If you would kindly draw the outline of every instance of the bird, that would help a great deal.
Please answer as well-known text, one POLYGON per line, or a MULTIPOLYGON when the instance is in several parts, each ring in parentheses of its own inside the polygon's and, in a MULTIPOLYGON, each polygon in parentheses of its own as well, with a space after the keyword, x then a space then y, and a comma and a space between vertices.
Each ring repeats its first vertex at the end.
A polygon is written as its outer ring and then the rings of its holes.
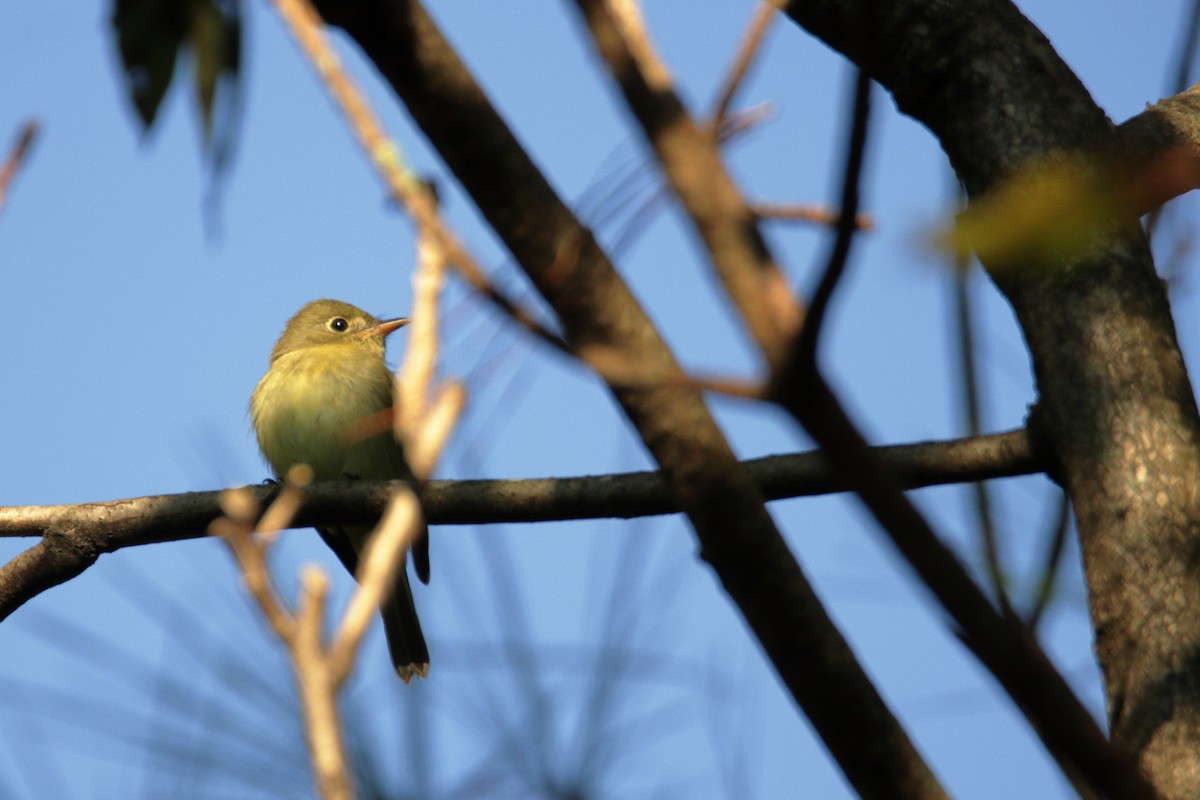
MULTIPOLYGON (((410 322, 405 318, 381 320, 349 303, 322 298, 305 304, 288 322, 271 351, 268 369, 251 395, 250 416, 259 448, 277 478, 283 478, 295 464, 308 464, 316 481, 348 478, 413 480, 413 474, 389 425, 374 426, 380 430, 368 430, 370 422, 390 413, 394 400, 394 378, 385 361, 385 337, 410 322)), ((416 676, 428 676, 429 655, 409 584, 406 564, 402 564, 392 596, 381 607, 388 648, 396 674, 407 684, 416 676)), ((317 532, 351 574, 355 574, 360 553, 371 530, 367 526, 318 527, 317 532)), ((424 584, 429 580, 428 537, 423 525, 412 546, 414 570, 424 584)))

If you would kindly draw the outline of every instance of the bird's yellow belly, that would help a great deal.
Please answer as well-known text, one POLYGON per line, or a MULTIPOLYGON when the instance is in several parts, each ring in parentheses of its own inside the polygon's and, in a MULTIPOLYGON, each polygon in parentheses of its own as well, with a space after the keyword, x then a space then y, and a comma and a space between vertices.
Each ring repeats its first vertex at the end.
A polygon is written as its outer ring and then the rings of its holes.
POLYGON ((387 435, 362 436, 362 425, 390 405, 390 374, 381 365, 379 377, 371 376, 365 381, 335 360, 310 358, 307 354, 294 354, 303 357, 283 356, 261 381, 252 398, 251 412, 261 448, 276 474, 282 477, 294 464, 305 463, 313 469, 315 479, 332 479, 344 476, 377 477, 380 449, 390 445, 387 435))

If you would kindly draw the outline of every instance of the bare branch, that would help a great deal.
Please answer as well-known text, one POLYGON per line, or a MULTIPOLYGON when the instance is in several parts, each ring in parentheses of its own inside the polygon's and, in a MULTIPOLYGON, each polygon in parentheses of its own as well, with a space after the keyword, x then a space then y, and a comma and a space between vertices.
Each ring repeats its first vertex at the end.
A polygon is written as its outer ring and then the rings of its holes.
POLYGON ((28 156, 33 143, 39 131, 39 123, 35 120, 30 120, 23 125, 18 135, 15 143, 4 164, 0 169, 0 210, 3 209, 10 184, 28 156))
MULTIPOLYGON (((290 646, 296 634, 296 622, 290 611, 284 606, 274 585, 266 561, 266 551, 270 543, 269 535, 256 540, 253 535, 260 507, 247 489, 235 489, 222 493, 219 500, 223 514, 209 525, 209 533, 223 539, 232 553, 240 569, 247 591, 258 605, 268 623, 279 639, 290 646)), ((293 514, 299 507, 299 489, 295 484, 285 483, 281 491, 271 504, 264 519, 268 516, 284 525, 291 521, 270 510, 276 508, 293 514)), ((269 520, 262 533, 272 533, 269 520)))
POLYGON ((1031 607, 1025 617, 1026 624, 1032 632, 1037 630, 1061 580, 1059 573, 1066 544, 1070 517, 1070 503, 1064 494, 1058 499, 1054 522, 1050 531, 1042 537, 1046 543, 1046 550, 1042 560, 1041 571, 1031 607))
POLYGON ((692 119, 675 93, 669 73, 657 57, 634 3, 605 0, 577 0, 601 56, 605 59, 628 104, 658 156, 666 176, 705 244, 717 273, 768 363, 775 366, 785 353, 787 342, 799 326, 801 311, 757 227, 756 218, 723 165, 716 141, 709 130, 692 119))
MULTIPOLYGON (((424 533, 424 524, 414 485, 395 486, 381 525, 366 539, 356 571, 357 586, 329 648, 321 641, 328 581, 315 567, 305 571, 298 615, 286 613, 270 585, 265 556, 270 538, 254 539, 243 522, 219 520, 213 526, 225 531, 253 596, 290 652, 300 690, 311 761, 319 793, 326 800, 352 800, 354 793, 337 707, 337 692, 351 673, 360 642, 370 620, 395 591, 410 543, 424 533)), ((449 416, 441 410, 451 404, 439 403, 434 437, 425 435, 427 396, 437 365, 437 306, 446 254, 453 250, 461 270, 482 280, 482 273, 442 223, 431 192, 403 166, 397 148, 386 138, 378 121, 329 48, 316 12, 306 0, 276 0, 276 6, 325 82, 396 198, 417 219, 419 244, 414 331, 402 368, 404 380, 395 389, 394 434, 398 443, 409 449, 418 441, 417 483, 428 477, 462 407, 460 402, 449 416)), ((291 474, 303 469, 306 484, 312 473, 307 467, 293 468, 280 495, 260 521, 263 527, 290 524, 299 504, 291 474)), ((424 676, 429 664, 396 665, 406 684, 413 670, 424 676)))
POLYGON ((458 381, 447 381, 439 387, 431 401, 421 425, 410 439, 411 461, 418 476, 427 476, 432 473, 454 428, 461 416, 466 404, 467 396, 465 388, 458 381))
POLYGON ((1124 199, 1133 215, 1138 216, 1153 211, 1173 198, 1200 187, 1200 82, 1174 96, 1161 100, 1119 126, 1117 130, 1119 153, 1113 172, 1113 187, 1109 190, 1124 199))
POLYGON ((719 92, 710 121, 710 129, 714 132, 718 132, 723 124, 733 100, 743 83, 755 56, 758 52, 770 25, 779 12, 769 0, 761 0, 756 8, 750 23, 739 45, 738 51, 719 92))
POLYGON ((296 614, 287 609, 271 579, 266 557, 275 533, 290 524, 301 503, 304 489, 313 473, 306 465, 298 465, 290 470, 282 489, 255 526, 260 507, 248 488, 222 492, 221 505, 224 514, 211 524, 210 531, 224 540, 235 557, 248 590, 274 632, 290 653, 301 699, 307 740, 318 791, 323 800, 351 800, 354 795, 346 759, 336 704, 335 683, 329 668, 329 660, 322 642, 322 629, 328 586, 328 580, 318 568, 310 567, 303 574, 300 600, 296 614))
MULTIPOLYGON (((680 513, 661 470, 591 476, 485 480, 430 480, 425 489, 424 505, 430 525, 471 525, 617 518, 624 519, 680 513)), ((196 538, 219 513, 220 490, 151 496, 82 504, 0 507, 0 537, 48 536, 78 528, 108 535, 91 540, 104 553, 126 547, 196 538)), ((1045 470, 1024 429, 976 437, 871 448, 874 458, 886 466, 904 489, 911 489, 1040 473, 1045 470)), ((379 519, 393 482, 357 480, 316 482, 306 487, 303 505, 293 521, 296 527, 358 525, 379 519)), ((826 456, 817 451, 750 459, 742 462, 766 499, 778 500, 851 491, 850 483, 830 466, 826 456)), ((269 503, 280 489, 276 484, 248 487, 260 503, 269 503)))
MULTIPOLYGON (((961 256, 955 256, 951 278, 959 354, 959 361, 968 436, 978 435, 982 431, 981 412, 981 397, 976 357, 975 322, 969 289, 968 260, 961 256)), ((991 497, 986 483, 976 482, 972 488, 983 556, 992 590, 1003 613, 1010 616, 1013 612, 1005 583, 1005 574, 998 542, 995 522, 991 509, 991 497)))
MULTIPOLYGON (((823 206, 786 203, 775 203, 763 201, 756 201, 751 204, 751 211, 761 219, 808 222, 829 226, 837 225, 842 216, 840 211, 823 206)), ((873 231, 875 224, 873 218, 864 212, 855 215, 854 224, 861 231, 873 231)))
POLYGON ((296 634, 289 643, 298 680, 311 761, 318 792, 322 800, 353 800, 355 793, 336 701, 337 675, 333 672, 330 654, 323 645, 322 634, 328 588, 328 580, 324 573, 314 566, 303 571, 301 579, 301 598, 296 620, 296 634))
POLYGON ((419 233, 417 267, 413 278, 415 303, 413 328, 404 360, 399 369, 396 390, 400 412, 396 416, 394 432, 405 448, 407 459, 418 481, 422 483, 431 476, 465 404, 467 392, 458 381, 448 381, 437 387, 433 385, 438 357, 438 303, 443 284, 446 261, 436 232, 423 226, 419 233))
POLYGON ((870 110, 871 78, 860 68, 856 75, 842 186, 841 205, 833 244, 818 285, 810 301, 810 306, 794 350, 787 358, 800 362, 785 367, 803 372, 815 368, 819 339, 832 296, 846 268, 857 227, 855 223, 858 209, 861 177, 865 156, 870 110))
MULTIPOLYGON (((465 404, 465 393, 457 382, 448 381, 434 393, 431 387, 436 375, 439 349, 438 330, 438 308, 446 263, 437 232, 427 225, 419 224, 417 266, 413 276, 414 300, 412 331, 394 383, 395 407, 392 433, 403 448, 415 484, 395 486, 383 516, 361 552, 356 577, 359 585, 345 613, 328 656, 336 687, 346 680, 351 671, 358 646, 374 611, 389 601, 406 564, 405 556, 413 542, 426 535, 424 518, 415 491, 429 479, 465 404)), ((398 673, 406 684, 413 675, 426 676, 428 663, 408 666, 398 673)))
MULTIPOLYGON (((77 576, 101 555, 126 547, 200 537, 221 513, 219 490, 71 505, 0 507, 0 537, 40 536, 42 540, 0 569, 0 620, 44 590, 77 576)), ((423 492, 423 509, 429 523, 448 525, 644 517, 680 512, 662 472, 639 472, 585 477, 503 480, 429 481, 423 492)), ((975 438, 874 448, 874 455, 906 489, 1042 472, 1043 467, 1024 429, 975 438)), ((332 481, 309 484, 293 524, 298 527, 373 524, 384 511, 394 483, 382 481, 332 481)), ((848 485, 819 451, 754 459, 743 464, 766 499, 782 499, 847 491, 848 485)), ((260 506, 269 505, 281 489, 273 484, 246 488, 260 506)))
MULTIPOLYGON (((1084 259, 1062 258, 1055 269, 998 270, 991 274, 1016 311, 1031 352, 1039 391, 1037 429, 1075 506, 1090 586, 1098 652, 1105 674, 1114 747, 1060 679, 986 602, 945 603, 957 620, 979 611, 978 623, 999 637, 989 643, 964 624, 971 645, 1015 696, 1069 776, 1113 797, 1155 797, 1148 774, 1166 795, 1193 796, 1200 785, 1196 771, 1178 769, 1194 752, 1198 717, 1195 675, 1177 666, 1193 659, 1200 636, 1200 588, 1191 569, 1176 567, 1181 542, 1196 542, 1197 525, 1191 477, 1200 469, 1200 421, 1165 299, 1142 237, 1132 228, 1113 245, 1084 259)), ((806 0, 786 3, 787 15, 856 63, 890 91, 900 109, 922 121, 937 136, 973 202, 1023 166, 1064 153, 1103 155, 1113 147, 1112 127, 1079 80, 1017 8, 1004 0, 893 0, 806 0), (885 26, 889 42, 905 41, 905 47, 879 47, 862 34, 885 26)), ((893 538, 916 533, 935 553, 933 534, 894 486, 867 503, 893 538)), ((862 447, 839 454, 811 408, 800 414, 835 456, 848 459, 862 454, 862 447)), ((811 382, 790 403, 810 402, 811 382)), ((859 475, 864 491, 875 478, 859 475)), ((848 472, 863 465, 845 462, 848 472)))

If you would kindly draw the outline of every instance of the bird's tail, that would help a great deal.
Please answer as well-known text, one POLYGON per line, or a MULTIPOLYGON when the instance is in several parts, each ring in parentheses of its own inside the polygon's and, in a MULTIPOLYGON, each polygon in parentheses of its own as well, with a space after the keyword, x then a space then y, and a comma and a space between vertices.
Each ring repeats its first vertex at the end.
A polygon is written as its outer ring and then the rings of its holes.
POLYGON ((392 597, 381 607, 388 648, 396 673, 407 685, 414 676, 427 677, 429 669, 429 654, 414 604, 406 570, 402 569, 392 597))

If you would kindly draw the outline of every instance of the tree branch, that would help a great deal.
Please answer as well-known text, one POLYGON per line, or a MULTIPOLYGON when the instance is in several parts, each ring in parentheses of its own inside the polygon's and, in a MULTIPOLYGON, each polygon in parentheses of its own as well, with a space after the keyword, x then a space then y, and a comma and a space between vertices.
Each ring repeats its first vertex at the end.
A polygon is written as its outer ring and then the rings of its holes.
MULTIPOLYGON (((220 490, 67 505, 0 507, 0 537, 41 536, 42 540, 0 568, 0 620, 36 595, 81 573, 101 555, 126 547, 203 537, 209 525, 221 515, 220 490)), ((582 477, 504 480, 429 481, 423 492, 423 507, 428 523, 441 525, 485 524, 638 517, 679 513, 679 508, 661 471, 582 477)), ((875 451, 906 489, 1036 473, 1042 470, 1025 429, 967 439, 880 447, 875 451)), ((394 488, 390 481, 321 481, 308 485, 293 524, 297 527, 374 524, 383 512, 394 488)), ((766 499, 782 499, 846 491, 847 486, 818 451, 746 460, 745 468, 766 499)), ((249 487, 260 507, 270 506, 280 490, 277 483, 249 487)))
POLYGON ((757 226, 757 218, 724 167, 716 140, 709 127, 694 121, 675 92, 669 72, 658 59, 634 3, 613 3, 608 0, 576 0, 601 57, 605 60, 628 105, 660 161, 666 177, 701 238, 718 275, 750 333, 771 366, 779 362, 803 315, 757 226))
POLYGON ((268 565, 268 551, 279 529, 290 524, 302 498, 304 485, 312 478, 311 468, 298 464, 290 470, 278 496, 260 517, 260 508, 247 490, 241 489, 223 493, 222 508, 225 514, 213 522, 209 531, 224 540, 234 556, 250 595, 255 600, 269 625, 289 653, 301 701, 306 741, 319 796, 324 800, 351 800, 355 795, 336 703, 337 679, 331 671, 329 654, 322 642, 322 631, 328 593, 328 579, 318 567, 309 565, 302 573, 300 597, 296 611, 289 609, 274 585, 268 565))
POLYGON ((820 337, 832 297, 848 264, 853 242, 858 229, 856 223, 861 181, 869 129, 872 80, 862 68, 856 70, 851 118, 846 143, 847 151, 843 174, 841 203, 832 246, 819 282, 810 300, 808 312, 794 346, 796 351, 788 357, 802 361, 805 369, 815 368, 820 337))
POLYGON ((758 53, 770 25, 779 15, 778 11, 769 0, 759 0, 751 21, 741 40, 734 60, 724 78, 713 109, 709 123, 710 135, 717 138, 735 97, 744 82, 754 58, 758 53))
POLYGON ((1115 189, 1128 198, 1135 214, 1141 215, 1153 211, 1173 198, 1200 187, 1200 82, 1176 95, 1159 101, 1117 127, 1117 140, 1122 157, 1118 177, 1122 184, 1115 189))
POLYGON ((30 120, 23 125, 12 148, 0 170, 0 210, 3 209, 10 184, 26 160, 39 131, 39 123, 35 120, 30 120))
MULTIPOLYGON (((618 518, 623 519, 681 513, 660 470, 591 476, 486 480, 431 480, 422 491, 423 508, 428 523, 440 525, 472 525, 618 518)), ((58 531, 87 530, 97 555, 124 547, 197 538, 220 512, 217 501, 222 490, 151 496, 82 504, 0 507, 0 537, 53 536, 58 531)), ((1044 471, 1024 429, 969 438, 876 447, 873 452, 906 490, 1038 473, 1044 471)), ((295 519, 296 527, 361 524, 379 520, 393 484, 387 481, 319 481, 306 486, 303 504, 295 519)), ((766 500, 779 500, 849 491, 847 480, 833 471, 820 451, 748 459, 743 464, 766 500)), ((251 487, 259 503, 269 504, 279 489, 274 483, 251 487)))
MULTIPOLYGON (((754 201, 750 206, 753 213, 762 220, 793 221, 812 223, 832 227, 837 225, 841 217, 840 211, 819 205, 754 201)), ((869 214, 859 213, 855 219, 855 224, 861 231, 871 231, 875 225, 874 219, 869 214)))
MULTIPOLYGON (((976 355, 976 319, 971 299, 968 268, 969 262, 964 258, 955 258, 951 276, 955 322, 955 336, 958 345, 963 407, 965 411, 967 436, 977 435, 982 432, 980 378, 976 355)), ((1004 615, 1014 614, 1006 583, 1006 575, 988 485, 977 481, 972 488, 982 556, 994 596, 1004 615)))

